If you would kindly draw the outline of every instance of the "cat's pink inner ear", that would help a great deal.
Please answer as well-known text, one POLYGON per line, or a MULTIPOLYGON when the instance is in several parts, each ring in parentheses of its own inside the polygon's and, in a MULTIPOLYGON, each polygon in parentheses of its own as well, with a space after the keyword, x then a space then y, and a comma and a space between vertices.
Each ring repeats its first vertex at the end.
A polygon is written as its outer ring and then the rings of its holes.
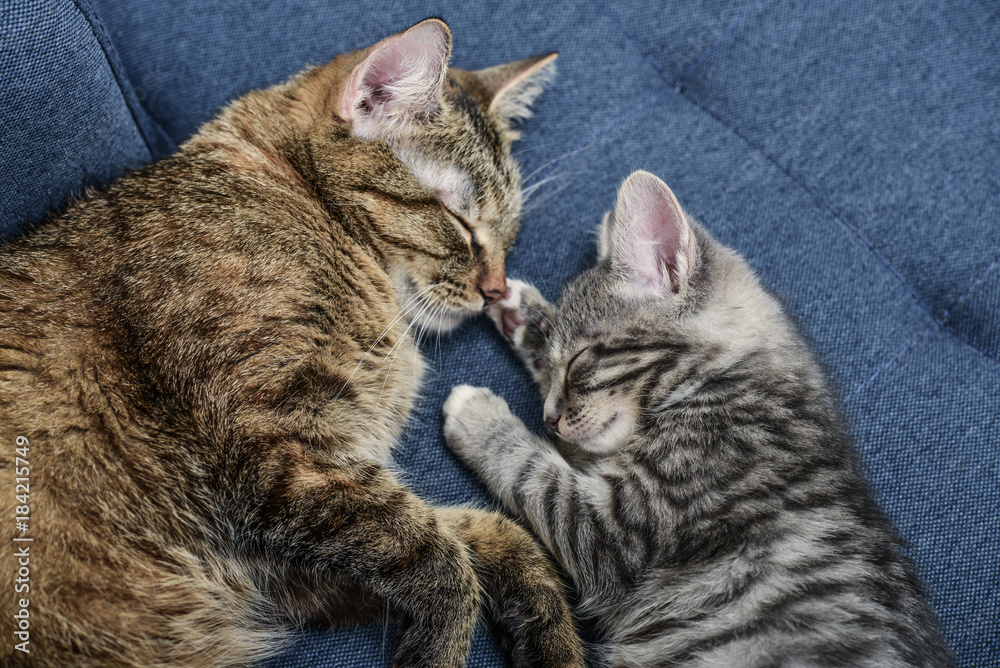
POLYGON ((613 249, 619 260, 639 283, 674 293, 680 292, 687 282, 694 265, 695 243, 691 228, 674 194, 664 182, 650 173, 639 171, 628 177, 620 189, 614 216, 615 224, 613 249))
POLYGON ((433 112, 437 108, 450 54, 450 34, 446 25, 438 20, 428 20, 376 44, 366 58, 355 68, 343 92, 338 111, 344 119, 351 119, 360 113, 377 113, 392 115, 433 112))

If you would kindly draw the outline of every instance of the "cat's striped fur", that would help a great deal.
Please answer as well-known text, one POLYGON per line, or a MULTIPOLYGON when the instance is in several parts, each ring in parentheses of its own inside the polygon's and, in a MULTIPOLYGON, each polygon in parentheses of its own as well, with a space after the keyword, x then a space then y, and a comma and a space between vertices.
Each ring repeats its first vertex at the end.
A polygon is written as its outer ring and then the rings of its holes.
POLYGON ((173 156, 130 174, 103 192, 93 193, 33 233, 0 249, 0 514, 0 570, 11 583, 15 541, 15 441, 30 442, 30 654, 13 648, 15 599, 10 589, 0 599, 0 664, 84 668, 245 666, 273 653, 294 623, 402 619, 394 666, 461 667, 482 603, 517 666, 580 666, 582 653, 556 570, 529 532, 497 513, 431 506, 411 493, 393 474, 390 455, 417 394, 421 365, 413 328, 447 329, 505 293, 504 256, 518 229, 520 174, 510 151, 514 117, 523 116, 554 54, 473 72, 447 68, 452 37, 445 23, 432 19, 273 87, 245 95, 208 123, 173 156))
POLYGON ((534 288, 512 281, 508 299, 492 307, 492 317, 542 385, 546 421, 556 433, 556 443, 530 433, 499 398, 483 388, 456 387, 445 406, 445 432, 451 447, 477 471, 508 507, 524 517, 572 576, 581 594, 581 612, 596 617, 606 640, 600 655, 610 666, 748 666, 945 666, 950 660, 918 582, 889 523, 872 499, 828 385, 808 348, 776 300, 763 289, 746 263, 684 215, 670 190, 654 176, 639 171, 623 183, 616 208, 606 219, 601 234, 601 261, 566 287, 556 310, 534 288))

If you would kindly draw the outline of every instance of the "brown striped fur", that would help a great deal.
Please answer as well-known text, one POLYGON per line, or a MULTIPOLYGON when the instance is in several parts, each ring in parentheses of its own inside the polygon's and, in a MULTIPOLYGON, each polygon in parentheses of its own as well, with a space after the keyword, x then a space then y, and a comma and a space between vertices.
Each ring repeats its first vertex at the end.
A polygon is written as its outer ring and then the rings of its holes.
POLYGON ((403 621, 395 663, 401 666, 462 666, 480 605, 485 603, 517 665, 580 666, 580 649, 558 577, 541 549, 525 531, 496 513, 430 507, 407 490, 386 466, 413 403, 422 366, 412 328, 447 329, 504 291, 503 258, 519 226, 520 176, 509 151, 515 128, 554 55, 475 72, 447 69, 452 36, 442 21, 432 20, 233 103, 171 156, 83 199, 25 238, 0 250, 0 515, 14 517, 15 441, 29 440, 30 520, 26 534, 5 520, 0 550, 3 573, 13 565, 12 538, 30 536, 30 655, 12 649, 13 598, 3 595, 0 664, 43 666, 225 666, 252 663, 280 649, 288 627, 307 621, 346 623, 381 616, 386 608, 403 621))

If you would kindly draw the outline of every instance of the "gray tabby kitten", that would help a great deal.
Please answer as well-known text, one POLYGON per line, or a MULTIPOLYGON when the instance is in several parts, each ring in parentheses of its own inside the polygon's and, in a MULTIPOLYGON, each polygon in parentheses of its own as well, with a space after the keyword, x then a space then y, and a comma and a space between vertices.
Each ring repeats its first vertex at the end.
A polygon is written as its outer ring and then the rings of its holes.
POLYGON ((612 666, 944 666, 951 662, 917 580, 888 521, 872 499, 824 376, 794 325, 744 261, 684 214, 669 187, 650 173, 636 172, 622 184, 615 210, 606 217, 600 234, 600 262, 565 288, 558 310, 545 302, 534 288, 511 280, 507 298, 491 307, 491 316, 534 374, 545 396, 545 421, 558 436, 559 446, 532 433, 489 390, 456 386, 444 407, 447 442, 512 510, 524 517, 574 579, 581 594, 581 612, 596 617, 606 640, 603 659, 612 666))

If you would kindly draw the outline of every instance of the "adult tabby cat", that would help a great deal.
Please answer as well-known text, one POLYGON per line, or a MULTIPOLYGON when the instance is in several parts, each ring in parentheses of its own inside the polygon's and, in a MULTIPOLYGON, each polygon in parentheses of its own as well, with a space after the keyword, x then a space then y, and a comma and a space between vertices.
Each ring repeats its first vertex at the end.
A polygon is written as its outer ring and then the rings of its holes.
POLYGON ((70 666, 240 666, 271 653, 288 623, 382 618, 387 608, 404 620, 394 662, 400 666, 462 666, 481 602, 486 605, 517 665, 580 666, 581 650, 555 569, 529 533, 495 513, 429 507, 399 483, 387 463, 414 400, 421 365, 410 327, 445 330, 505 293, 504 256, 518 229, 520 176, 510 153, 514 118, 526 116, 554 54, 475 72, 447 68, 452 38, 445 23, 430 19, 357 53, 347 54, 269 90, 247 94, 206 125, 172 157, 137 171, 102 193, 92 194, 46 226, 0 251, 0 513, 4 518, 0 562, 8 576, 17 566, 11 550, 30 549, 29 644, 18 650, 12 593, 2 596, 3 665, 70 666), (31 474, 28 531, 15 531, 15 465, 31 474), (26 443, 25 463, 14 461, 16 442, 26 443))
POLYGON ((605 218, 600 237, 601 262, 566 287, 557 310, 544 301, 534 288, 512 281, 509 298, 491 307, 491 315, 542 386, 546 422, 562 441, 560 450, 531 432, 489 390, 457 386, 445 405, 445 433, 452 448, 477 471, 507 506, 524 517, 577 582, 584 612, 596 617, 607 639, 604 659, 611 666, 875 666, 947 666, 949 659, 919 585, 892 529, 871 498, 823 374, 778 302, 762 288, 746 263, 687 217, 666 185, 650 173, 636 172, 622 184, 614 211, 605 218))

